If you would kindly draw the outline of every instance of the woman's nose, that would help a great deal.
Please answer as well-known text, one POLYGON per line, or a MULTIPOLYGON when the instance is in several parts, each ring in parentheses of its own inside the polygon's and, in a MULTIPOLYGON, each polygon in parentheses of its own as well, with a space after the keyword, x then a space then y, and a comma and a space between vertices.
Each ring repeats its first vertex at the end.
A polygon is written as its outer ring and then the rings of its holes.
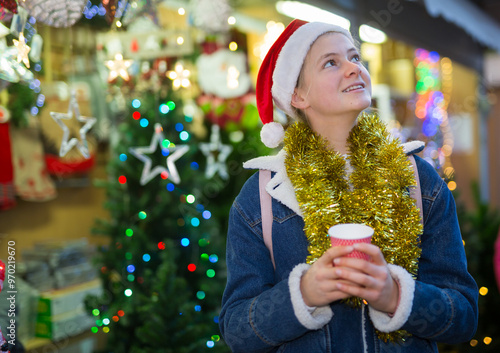
POLYGON ((346 61, 345 66, 345 76, 348 77, 352 75, 356 75, 360 73, 361 69, 358 64, 350 61, 346 61))

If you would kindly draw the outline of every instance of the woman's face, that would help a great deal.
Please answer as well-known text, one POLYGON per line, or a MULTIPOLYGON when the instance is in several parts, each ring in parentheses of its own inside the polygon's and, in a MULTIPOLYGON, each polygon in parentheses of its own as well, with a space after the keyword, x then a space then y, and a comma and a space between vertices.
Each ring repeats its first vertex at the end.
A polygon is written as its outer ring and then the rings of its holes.
POLYGON ((302 82, 296 90, 297 95, 304 100, 296 106, 292 98, 292 105, 305 111, 309 120, 318 117, 323 117, 327 118, 333 116, 350 115, 356 117, 363 110, 371 105, 371 82, 368 70, 361 64, 359 52, 349 38, 339 33, 328 33, 319 37, 312 46, 305 60, 303 71, 302 82))

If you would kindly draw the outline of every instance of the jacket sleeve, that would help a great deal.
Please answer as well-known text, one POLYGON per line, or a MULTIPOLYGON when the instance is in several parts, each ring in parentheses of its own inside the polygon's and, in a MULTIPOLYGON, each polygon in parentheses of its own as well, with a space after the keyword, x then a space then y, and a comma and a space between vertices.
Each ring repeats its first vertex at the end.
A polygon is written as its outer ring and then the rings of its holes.
POLYGON ((318 308, 312 312, 308 312, 304 306, 303 316, 308 318, 305 323, 297 318, 296 312, 303 301, 295 294, 291 294, 290 286, 297 286, 304 269, 298 266, 287 279, 275 283, 274 269, 271 261, 269 252, 262 239, 260 214, 260 205, 256 197, 238 197, 230 211, 226 256, 227 266, 227 282, 222 301, 222 308, 219 318, 219 325, 224 339, 233 352, 267 352, 286 342, 302 336, 311 329, 319 329, 331 319, 331 308, 318 308), (254 214, 259 215, 256 220, 251 219, 254 214))
POLYGON ((418 164, 423 197, 424 219, 424 232, 421 238, 422 253, 419 263, 418 275, 415 284, 411 314, 402 328, 416 336, 440 342, 453 344, 470 340, 476 331, 478 318, 478 291, 476 283, 467 270, 466 257, 457 218, 454 199, 448 187, 429 164, 419 158, 418 164))

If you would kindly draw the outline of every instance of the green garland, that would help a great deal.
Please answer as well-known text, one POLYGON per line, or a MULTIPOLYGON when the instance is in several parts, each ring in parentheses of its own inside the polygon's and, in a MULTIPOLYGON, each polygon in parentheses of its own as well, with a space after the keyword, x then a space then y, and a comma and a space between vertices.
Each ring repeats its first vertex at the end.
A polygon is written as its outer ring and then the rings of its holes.
MULTIPOLYGON (((345 171, 346 161, 339 153, 328 149, 326 140, 314 132, 305 123, 295 123, 287 129, 285 136, 286 157, 285 162, 287 173, 294 187, 297 200, 304 216, 304 231, 309 242, 307 263, 314 263, 331 245, 327 232, 331 226, 342 223, 362 223, 374 228, 372 243, 380 247, 387 263, 404 267, 415 279, 418 269, 418 261, 421 253, 419 236, 423 231, 418 210, 407 189, 416 184, 412 166, 404 152, 399 140, 392 138, 378 116, 362 113, 357 124, 351 131, 347 141, 350 152, 348 158, 353 170, 348 179, 345 171)), ((404 330, 389 333, 376 332, 383 341, 398 341, 408 335, 404 330)), ((362 298, 351 298, 345 301, 347 304, 359 307, 362 302, 362 298)))

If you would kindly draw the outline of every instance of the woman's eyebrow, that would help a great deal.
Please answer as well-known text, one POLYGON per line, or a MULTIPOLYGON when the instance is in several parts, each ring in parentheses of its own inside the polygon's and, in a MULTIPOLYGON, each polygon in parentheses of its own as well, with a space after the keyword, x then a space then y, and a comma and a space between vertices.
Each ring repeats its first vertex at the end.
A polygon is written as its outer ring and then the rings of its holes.
MULTIPOLYGON (((331 56, 338 56, 341 54, 334 52, 328 52, 330 53, 326 53, 321 56, 320 57, 317 61, 319 63, 323 60, 331 56)), ((348 54, 353 52, 357 52, 358 50, 354 47, 352 47, 347 50, 347 52, 348 54)))

